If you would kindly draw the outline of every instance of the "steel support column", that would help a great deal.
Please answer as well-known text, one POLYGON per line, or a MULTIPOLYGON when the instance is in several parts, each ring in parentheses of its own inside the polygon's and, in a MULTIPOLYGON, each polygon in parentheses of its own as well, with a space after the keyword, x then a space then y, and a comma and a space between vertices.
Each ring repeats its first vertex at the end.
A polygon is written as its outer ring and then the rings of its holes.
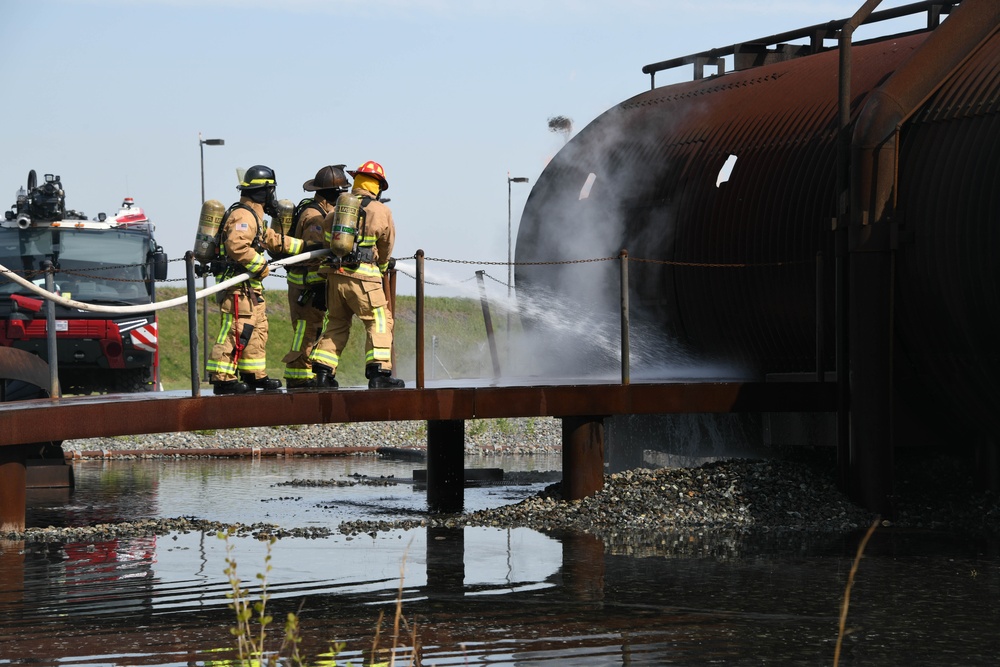
POLYGON ((850 258, 850 307, 849 322, 851 353, 850 390, 852 402, 850 428, 850 473, 849 496, 859 505, 887 517, 895 516, 892 504, 894 447, 893 411, 893 257, 891 252, 853 252, 850 258))
POLYGON ((604 465, 604 428, 603 417, 590 416, 562 417, 563 479, 562 483, 563 499, 568 500, 579 500, 599 491, 603 488, 604 465))
POLYGON ((458 513, 463 512, 464 500, 464 420, 428 420, 427 425, 427 500, 429 510, 433 512, 458 513))

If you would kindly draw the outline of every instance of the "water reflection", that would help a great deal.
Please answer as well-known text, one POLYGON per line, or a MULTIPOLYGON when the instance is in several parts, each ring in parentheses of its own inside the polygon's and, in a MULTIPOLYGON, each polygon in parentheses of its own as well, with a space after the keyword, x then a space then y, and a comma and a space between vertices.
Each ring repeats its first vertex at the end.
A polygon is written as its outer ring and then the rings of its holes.
MULTIPOLYGON (((585 535, 463 527, 392 531, 354 537, 338 534, 322 539, 284 538, 272 547, 268 606, 276 619, 295 611, 301 620, 305 656, 319 655, 333 639, 347 642, 347 658, 358 664, 375 633, 380 610, 391 619, 400 591, 405 618, 416 625, 426 665, 832 664, 842 593, 859 535, 753 535, 714 531, 609 537, 607 542, 585 535)), ((162 536, 67 544, 0 542, 0 664, 71 665, 208 665, 232 658, 225 564, 226 543, 214 535, 174 533, 162 536)), ((293 479, 348 479, 352 473, 410 477, 412 463, 314 460, 306 462, 110 462, 77 469, 78 489, 68 499, 35 499, 28 524, 88 523, 125 518, 192 516, 223 521, 273 521, 283 526, 334 525, 343 519, 412 516, 423 510, 425 498, 406 483, 388 487, 276 486, 293 479)), ((868 547, 853 590, 841 665, 993 665, 999 650, 997 601, 1000 597, 1000 565, 995 544, 972 543, 947 536, 879 530, 868 547)), ((250 538, 230 538, 241 578, 251 587, 264 566, 268 545, 250 538)), ((536 489, 470 488, 465 505, 472 509, 515 501, 536 489)))

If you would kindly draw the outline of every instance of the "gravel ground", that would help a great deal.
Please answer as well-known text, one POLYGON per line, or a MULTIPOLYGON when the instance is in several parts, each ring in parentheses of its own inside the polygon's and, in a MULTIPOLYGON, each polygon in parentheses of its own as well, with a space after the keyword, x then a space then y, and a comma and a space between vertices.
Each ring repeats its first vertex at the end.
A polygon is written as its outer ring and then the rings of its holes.
MULTIPOLYGON (((354 535, 430 525, 459 526, 525 527, 548 532, 573 531, 597 535, 613 550, 631 553, 701 551, 746 556, 748 535, 758 544, 790 535, 833 534, 864 530, 879 518, 851 503, 833 482, 834 460, 830 449, 802 448, 789 460, 734 459, 708 462, 696 467, 639 469, 606 475, 604 489, 583 501, 562 501, 558 481, 530 499, 496 509, 460 515, 430 515, 414 520, 345 522, 338 528, 342 534, 354 535), (718 539, 705 539, 715 531, 718 539)), ((882 527, 941 531, 970 536, 1000 536, 1000 495, 975 489, 971 481, 972 464, 966 460, 901 452, 897 456, 896 515, 892 521, 880 520, 882 527)), ((382 422, 249 429, 66 441, 63 448, 69 451, 103 450, 113 456, 141 450, 169 450, 156 455, 175 456, 185 449, 221 449, 232 448, 370 446, 426 450, 425 422, 380 423, 382 422)), ((467 454, 526 454, 561 451, 561 423, 554 418, 469 421, 466 426, 467 454)), ((239 534, 322 537, 330 531, 281 527, 270 525, 228 526, 182 518, 113 526, 103 526, 50 532, 29 530, 26 539, 105 539, 110 535, 229 529, 239 534)))
MULTIPOLYGON (((324 424, 280 427, 263 427, 197 432, 187 432, 73 440, 63 441, 64 451, 105 451, 120 454, 141 450, 157 450, 271 448, 388 447, 426 451, 426 421, 405 421, 401 422, 360 422, 345 424, 324 424)), ((465 435, 466 451, 471 454, 523 454, 561 451, 561 421, 554 418, 516 418, 512 419, 476 420, 467 422, 465 435)))

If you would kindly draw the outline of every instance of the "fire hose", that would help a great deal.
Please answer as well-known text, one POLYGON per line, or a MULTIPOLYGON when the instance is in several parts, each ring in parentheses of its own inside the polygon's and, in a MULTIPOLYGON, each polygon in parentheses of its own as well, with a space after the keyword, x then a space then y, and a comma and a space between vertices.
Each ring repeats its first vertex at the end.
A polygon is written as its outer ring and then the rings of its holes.
MULTIPOLYGON (((186 295, 156 303, 125 306, 115 306, 90 304, 56 295, 31 282, 1 264, 0 273, 41 297, 66 307, 93 312, 117 314, 142 314, 188 303, 188 296, 186 295)), ((195 293, 195 299, 201 299, 248 280, 253 276, 247 273, 243 273, 195 293)), ((323 257, 330 253, 326 248, 303 253, 268 263, 271 267, 291 265, 314 258, 323 257)))

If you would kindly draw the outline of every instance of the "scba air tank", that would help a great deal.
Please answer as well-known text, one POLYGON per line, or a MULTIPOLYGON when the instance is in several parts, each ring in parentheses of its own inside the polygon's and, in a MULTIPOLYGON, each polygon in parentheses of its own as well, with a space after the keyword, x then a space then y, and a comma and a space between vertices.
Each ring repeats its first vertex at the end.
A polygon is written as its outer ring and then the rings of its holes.
POLYGON ((353 251, 357 234, 358 224, 362 200, 352 193, 348 192, 340 195, 337 200, 334 213, 334 219, 331 229, 331 238, 330 245, 332 253, 338 257, 342 257, 353 251))
POLYGON ((202 263, 207 263, 216 257, 218 250, 216 239, 220 224, 225 214, 226 208, 219 200, 206 200, 202 205, 193 253, 196 260, 202 263))
POLYGON ((271 217, 270 228, 277 233, 282 236, 290 235, 295 205, 291 200, 285 199, 279 199, 276 205, 277 214, 271 217))

